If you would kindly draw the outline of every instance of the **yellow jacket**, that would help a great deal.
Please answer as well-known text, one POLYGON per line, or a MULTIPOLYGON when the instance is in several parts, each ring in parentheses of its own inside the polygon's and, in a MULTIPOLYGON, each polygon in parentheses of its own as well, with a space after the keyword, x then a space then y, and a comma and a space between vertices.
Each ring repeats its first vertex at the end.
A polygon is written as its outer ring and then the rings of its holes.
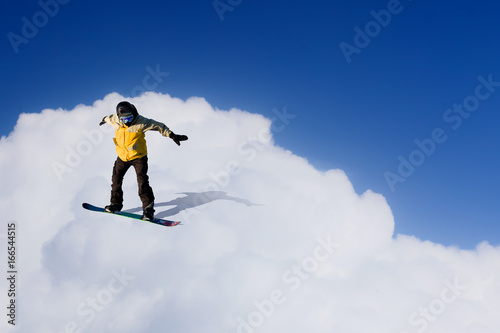
POLYGON ((130 161, 147 155, 147 149, 145 137, 145 132, 150 130, 159 131, 164 137, 169 137, 172 132, 165 124, 144 117, 139 114, 130 126, 126 126, 115 113, 104 118, 104 121, 112 126, 115 130, 115 138, 113 139, 115 143, 118 156, 122 161, 130 161))

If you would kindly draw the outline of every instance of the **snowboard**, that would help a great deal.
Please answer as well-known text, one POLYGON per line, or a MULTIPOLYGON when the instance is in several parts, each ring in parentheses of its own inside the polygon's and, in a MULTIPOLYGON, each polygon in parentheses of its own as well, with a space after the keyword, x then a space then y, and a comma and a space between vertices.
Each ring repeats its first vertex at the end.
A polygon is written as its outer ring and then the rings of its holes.
POLYGON ((158 218, 154 218, 153 221, 149 221, 145 220, 142 219, 142 215, 125 212, 113 213, 108 212, 103 208, 92 205, 87 203, 83 203, 82 206, 85 209, 97 212, 101 212, 114 215, 118 215, 134 219, 152 223, 164 226, 171 227, 178 225, 182 222, 178 221, 174 221, 158 218))

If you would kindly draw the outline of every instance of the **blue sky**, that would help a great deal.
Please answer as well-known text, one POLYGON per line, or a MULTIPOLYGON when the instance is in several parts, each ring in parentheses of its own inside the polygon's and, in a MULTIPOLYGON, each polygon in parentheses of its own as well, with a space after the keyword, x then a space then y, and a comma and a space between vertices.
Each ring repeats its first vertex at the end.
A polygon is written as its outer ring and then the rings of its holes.
POLYGON ((394 213, 397 232, 445 244, 469 248, 484 240, 496 245, 500 243, 499 213, 496 207, 499 183, 499 135, 497 129, 500 90, 493 85, 479 89, 482 99, 473 99, 483 81, 500 82, 498 37, 500 5, 493 2, 435 2, 426 0, 400 1, 313 1, 309 2, 220 0, 230 9, 218 14, 213 1, 151 2, 127 1, 61 1, 29 1, 2 3, 0 26, 4 37, 0 47, 2 62, 0 75, 3 107, 0 135, 11 133, 20 112, 38 112, 45 108, 72 108, 79 103, 89 104, 113 91, 132 97, 145 87, 181 98, 200 96, 221 109, 237 108, 273 117, 273 109, 285 110, 296 116, 285 129, 274 136, 278 144, 307 159, 320 170, 339 168, 345 171, 359 194, 370 188, 386 197, 394 213), (399 176, 400 156, 408 161, 411 155, 418 164, 403 183, 396 183, 392 190, 385 177, 387 171, 399 176), (357 27, 362 31, 371 26, 368 38, 348 62, 339 45, 345 43, 356 46, 357 27), (443 119, 459 115, 446 110, 466 101, 479 103, 468 107, 475 110, 455 128, 456 122, 443 119), (431 154, 424 155, 414 141, 428 142, 437 128, 447 140, 435 144, 431 154), (392 15, 384 27, 376 23, 372 11, 381 17, 388 12, 392 15), (13 34, 26 39, 16 46, 12 42, 13 34), (25 26, 38 22, 37 32, 25 26))

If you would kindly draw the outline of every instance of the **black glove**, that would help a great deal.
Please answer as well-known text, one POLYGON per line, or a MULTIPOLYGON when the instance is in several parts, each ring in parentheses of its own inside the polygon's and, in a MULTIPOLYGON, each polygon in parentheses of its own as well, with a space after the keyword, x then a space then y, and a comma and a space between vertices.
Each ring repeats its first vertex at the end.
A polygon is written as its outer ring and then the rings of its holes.
POLYGON ((172 138, 175 143, 179 146, 181 141, 185 141, 189 139, 188 138, 186 135, 178 135, 172 132, 169 137, 172 138))
POLYGON ((106 123, 105 120, 106 117, 103 117, 102 121, 99 123, 99 126, 101 126, 106 123))

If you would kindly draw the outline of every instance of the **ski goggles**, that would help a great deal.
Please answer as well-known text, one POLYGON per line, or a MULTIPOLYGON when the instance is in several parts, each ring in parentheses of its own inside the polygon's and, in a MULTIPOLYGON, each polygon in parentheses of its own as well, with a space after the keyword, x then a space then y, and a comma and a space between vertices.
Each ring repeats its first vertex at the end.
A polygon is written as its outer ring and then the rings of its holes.
POLYGON ((120 116, 120 120, 124 123, 126 124, 132 122, 132 121, 134 117, 133 115, 128 115, 130 116, 120 116))

